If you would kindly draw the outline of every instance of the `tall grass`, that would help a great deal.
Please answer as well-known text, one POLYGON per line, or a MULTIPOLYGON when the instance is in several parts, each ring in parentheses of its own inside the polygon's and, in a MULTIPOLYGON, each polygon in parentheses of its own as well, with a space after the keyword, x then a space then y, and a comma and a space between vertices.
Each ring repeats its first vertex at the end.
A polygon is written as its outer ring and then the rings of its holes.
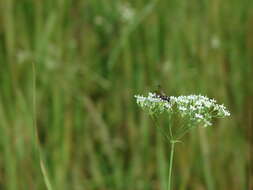
POLYGON ((0 92, 0 167, 0 188, 8 190, 46 189, 33 140, 33 74, 32 63, 36 63, 37 82, 36 95, 37 108, 36 113, 39 140, 43 154, 44 166, 53 189, 117 190, 138 189, 149 190, 166 188, 168 172, 165 167, 169 158, 169 148, 150 123, 147 116, 139 112, 132 97, 133 94, 147 92, 159 83, 170 94, 177 95, 181 94, 200 93, 224 102, 232 112, 231 120, 217 121, 213 129, 191 133, 176 152, 175 169, 173 179, 174 189, 209 189, 249 189, 248 172, 252 157, 247 156, 247 148, 250 143, 249 133, 252 122, 252 57, 253 27, 252 2, 247 0, 240 1, 234 0, 196 0, 190 1, 162 0, 156 1, 140 0, 136 1, 92 0, 82 1, 60 0, 55 1, 17 0, 2 0, 0 4, 0 92))

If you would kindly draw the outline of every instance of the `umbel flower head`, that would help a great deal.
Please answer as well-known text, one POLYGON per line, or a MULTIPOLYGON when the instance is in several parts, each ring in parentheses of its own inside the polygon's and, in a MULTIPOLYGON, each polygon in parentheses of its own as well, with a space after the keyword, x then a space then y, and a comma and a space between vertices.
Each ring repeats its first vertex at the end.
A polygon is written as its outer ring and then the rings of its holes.
POLYGON ((224 105, 220 105, 216 103, 216 100, 207 98, 209 97, 200 95, 196 95, 180 96, 176 97, 171 95, 168 100, 163 99, 155 93, 150 92, 147 97, 139 95, 135 95, 136 100, 138 105, 140 106, 151 115, 158 115, 164 113, 172 114, 175 113, 184 119, 188 120, 193 124, 201 124, 206 127, 207 126, 211 126, 212 124, 211 122, 213 118, 222 118, 231 115, 227 109, 224 105))

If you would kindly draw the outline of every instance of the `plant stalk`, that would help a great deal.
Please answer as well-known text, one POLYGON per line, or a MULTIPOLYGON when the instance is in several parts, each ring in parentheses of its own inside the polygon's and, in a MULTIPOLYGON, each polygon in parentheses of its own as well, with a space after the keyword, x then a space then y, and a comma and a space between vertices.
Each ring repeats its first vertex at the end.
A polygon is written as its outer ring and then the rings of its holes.
POLYGON ((176 142, 172 141, 170 142, 171 144, 170 158, 169 171, 168 186, 168 190, 171 190, 171 186, 172 186, 171 182, 172 174, 173 161, 174 153, 174 147, 176 142))

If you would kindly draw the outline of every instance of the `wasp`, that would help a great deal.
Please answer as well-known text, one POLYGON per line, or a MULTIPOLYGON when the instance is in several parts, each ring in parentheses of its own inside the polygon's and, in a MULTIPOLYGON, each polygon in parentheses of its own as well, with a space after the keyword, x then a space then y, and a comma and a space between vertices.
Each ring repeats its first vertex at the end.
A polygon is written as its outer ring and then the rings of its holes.
POLYGON ((164 90, 162 90, 160 85, 158 85, 158 87, 156 91, 155 92, 157 98, 159 98, 168 102, 170 102, 170 96, 168 96, 162 91, 164 90))

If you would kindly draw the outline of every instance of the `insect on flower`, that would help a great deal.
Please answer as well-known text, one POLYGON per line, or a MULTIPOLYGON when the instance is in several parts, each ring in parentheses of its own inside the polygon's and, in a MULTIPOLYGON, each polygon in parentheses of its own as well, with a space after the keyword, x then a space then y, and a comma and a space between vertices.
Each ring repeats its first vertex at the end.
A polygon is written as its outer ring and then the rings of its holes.
POLYGON ((180 139, 188 132, 192 129, 198 126, 208 127, 212 125, 212 120, 215 118, 223 118, 231 115, 230 113, 224 105, 217 104, 215 100, 202 95, 191 95, 183 96, 185 95, 177 96, 167 96, 160 90, 160 86, 158 86, 158 90, 154 92, 156 93, 149 92, 148 96, 136 95, 134 96, 138 105, 145 111, 150 114, 155 123, 164 134, 167 140, 171 143, 170 156, 169 172, 168 185, 168 189, 171 190, 171 181, 175 143, 180 142, 180 139), (163 128, 159 126, 158 115, 163 113, 167 113, 170 117, 166 117, 171 121, 169 125, 163 128), (174 123, 183 124, 180 126, 178 125, 173 128, 174 123), (177 122, 180 118, 182 122, 177 122))
POLYGON ((162 90, 160 85, 158 85, 156 92, 155 90, 156 97, 166 101, 169 102, 170 102, 170 96, 168 96, 162 91, 164 90, 162 90))

